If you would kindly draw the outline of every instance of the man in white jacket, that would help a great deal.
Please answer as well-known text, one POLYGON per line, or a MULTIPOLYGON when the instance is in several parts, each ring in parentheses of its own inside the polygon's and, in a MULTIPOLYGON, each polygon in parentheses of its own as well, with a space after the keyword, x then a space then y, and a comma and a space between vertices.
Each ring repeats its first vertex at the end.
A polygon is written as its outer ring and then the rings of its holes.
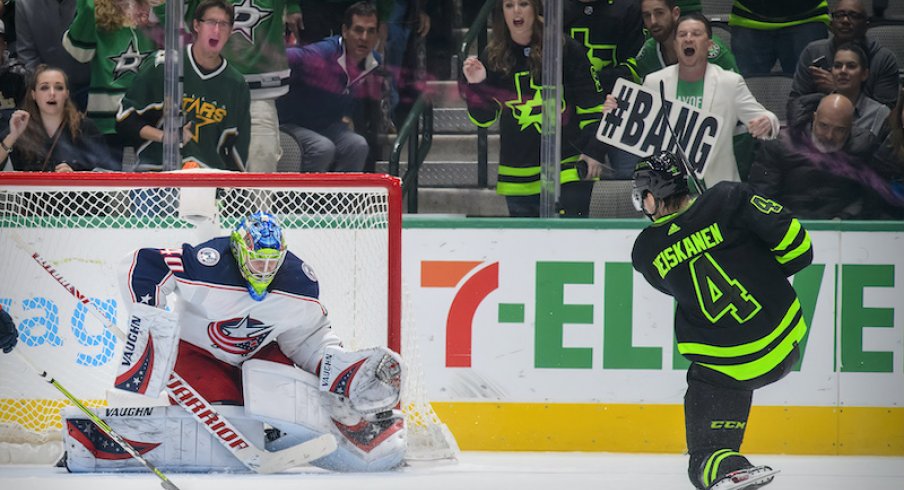
POLYGON ((703 172, 697 174, 709 187, 721 181, 741 181, 732 143, 734 125, 739 121, 754 138, 771 139, 778 135, 780 127, 778 118, 759 103, 751 93, 744 80, 739 74, 725 70, 708 62, 708 51, 712 44, 712 31, 709 21, 701 13, 691 13, 680 18, 675 31, 675 48, 677 52, 678 63, 648 75, 644 81, 644 86, 658 92, 662 82, 666 99, 681 101, 705 111, 722 117, 724 126, 713 148, 713 154, 703 172))

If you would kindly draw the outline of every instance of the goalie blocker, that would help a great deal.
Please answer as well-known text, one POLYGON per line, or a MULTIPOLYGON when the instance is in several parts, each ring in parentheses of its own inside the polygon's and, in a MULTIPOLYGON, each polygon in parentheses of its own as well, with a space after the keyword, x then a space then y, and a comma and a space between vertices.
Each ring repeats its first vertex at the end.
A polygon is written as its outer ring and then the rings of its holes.
MULTIPOLYGON (((397 467, 404 460, 406 445, 406 430, 401 412, 393 408, 398 404, 401 367, 398 356, 385 348, 376 348, 353 352, 331 347, 325 358, 329 358, 335 375, 324 378, 336 381, 329 386, 345 386, 345 390, 323 389, 317 377, 293 366, 264 360, 248 360, 242 367, 245 406, 220 406, 217 410, 257 445, 275 452, 331 432, 339 442, 337 451, 312 462, 314 466, 337 471, 384 471, 397 467)), ((224 471, 244 473, 247 469, 180 407, 129 407, 97 409, 96 413, 139 450, 148 461, 164 470, 194 472, 224 471)), ((63 410, 66 465, 71 472, 121 471, 139 471, 143 468, 114 444, 79 412, 63 410)))

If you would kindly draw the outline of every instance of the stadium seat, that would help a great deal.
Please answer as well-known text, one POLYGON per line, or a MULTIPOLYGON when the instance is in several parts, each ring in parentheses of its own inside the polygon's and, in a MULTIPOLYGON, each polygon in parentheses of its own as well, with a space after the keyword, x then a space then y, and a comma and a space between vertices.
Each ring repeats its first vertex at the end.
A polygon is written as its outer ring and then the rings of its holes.
POLYGON ((867 32, 868 38, 874 39, 881 45, 891 50, 896 57, 898 61, 899 68, 904 69, 904 21, 890 22, 892 21, 884 21, 871 26, 867 32))
POLYGON ((643 214, 635 210, 631 198, 633 186, 633 180, 601 180, 596 182, 592 191, 589 214, 589 218, 634 218, 643 217, 643 214))
POLYGON ((716 16, 726 19, 731 11, 733 0, 701 0, 702 11, 707 17, 716 16))
POLYGON ((792 77, 787 76, 780 74, 772 74, 774 75, 754 76, 744 78, 751 92, 758 101, 767 109, 774 113, 783 125, 787 122, 787 105, 792 83, 792 77))
POLYGON ((296 138, 292 133, 293 125, 284 125, 280 127, 280 143, 282 151, 282 155, 277 165, 277 172, 300 172, 301 166, 303 152, 296 138))

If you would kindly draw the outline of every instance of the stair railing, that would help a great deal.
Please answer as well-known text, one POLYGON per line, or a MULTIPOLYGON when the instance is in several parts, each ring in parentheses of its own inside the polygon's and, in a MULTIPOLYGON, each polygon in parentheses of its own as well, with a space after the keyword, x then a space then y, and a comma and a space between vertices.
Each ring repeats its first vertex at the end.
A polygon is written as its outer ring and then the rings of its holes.
MULTIPOLYGON (((497 0, 486 0, 470 27, 463 40, 459 52, 459 60, 458 73, 462 72, 462 64, 469 54, 471 46, 477 40, 477 53, 482 53, 487 44, 487 24, 488 18, 497 0)), ((488 129, 480 126, 477 130, 477 167, 478 187, 483 188, 488 187, 488 129)))
POLYGON ((418 199, 419 171, 431 148, 434 130, 433 125, 433 105, 428 95, 422 94, 418 98, 401 127, 393 144, 388 163, 388 168, 390 175, 399 176, 402 147, 408 142, 408 150, 407 167, 402 180, 403 199, 405 199, 408 213, 417 213, 418 205, 418 199))

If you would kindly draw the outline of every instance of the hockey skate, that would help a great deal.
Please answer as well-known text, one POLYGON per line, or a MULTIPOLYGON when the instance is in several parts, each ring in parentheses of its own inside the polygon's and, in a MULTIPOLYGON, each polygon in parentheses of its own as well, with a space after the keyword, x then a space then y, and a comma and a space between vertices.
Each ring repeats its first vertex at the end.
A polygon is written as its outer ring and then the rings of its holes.
POLYGON ((753 490, 769 484, 780 470, 774 470, 768 466, 756 466, 741 469, 728 473, 712 484, 707 490, 753 490))

